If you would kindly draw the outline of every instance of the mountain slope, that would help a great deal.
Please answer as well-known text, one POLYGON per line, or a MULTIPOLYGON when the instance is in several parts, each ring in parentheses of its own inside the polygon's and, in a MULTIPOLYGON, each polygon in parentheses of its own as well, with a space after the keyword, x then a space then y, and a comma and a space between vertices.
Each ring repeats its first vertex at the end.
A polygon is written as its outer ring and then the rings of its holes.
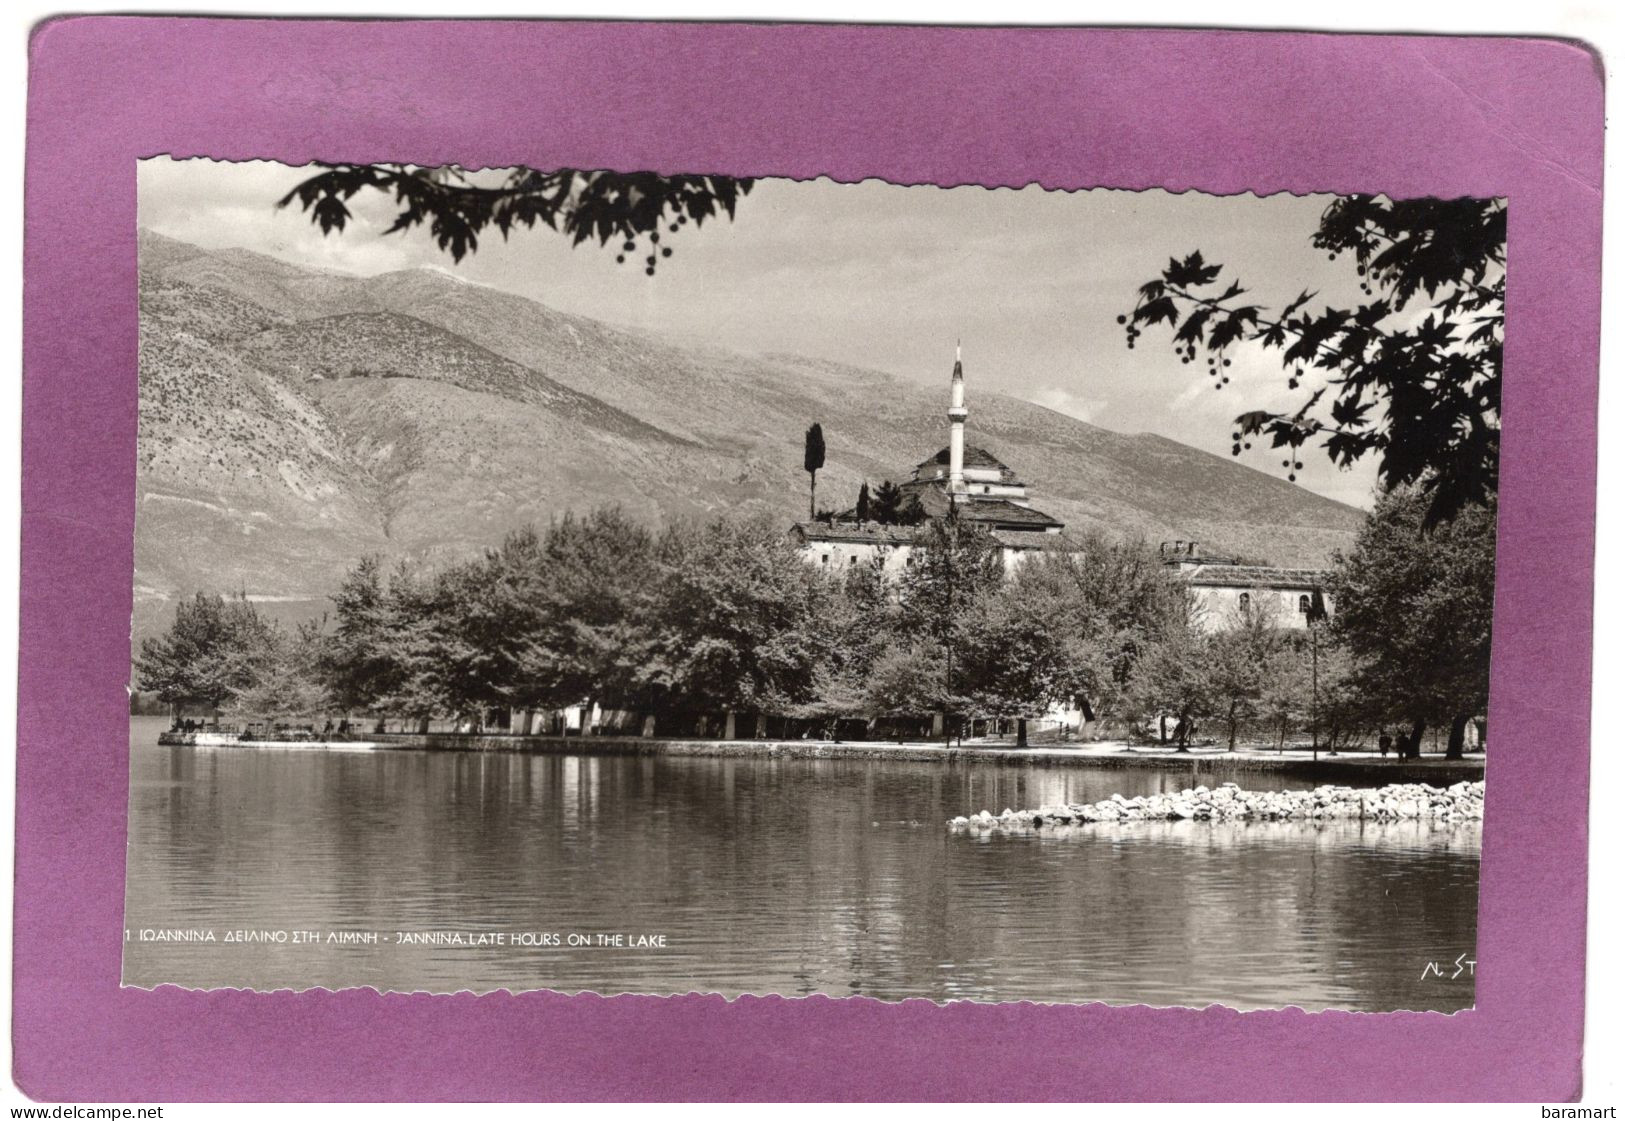
MULTIPOLYGON (((138 634, 164 615, 174 597, 199 588, 249 592, 311 612, 359 554, 371 551, 435 560, 472 554, 517 525, 612 502, 649 521, 722 513, 763 514, 789 523, 806 515, 808 478, 801 468, 802 433, 815 420, 824 426, 829 454, 817 488, 822 507, 849 507, 861 482, 899 478, 947 442, 946 379, 940 392, 885 373, 788 355, 750 355, 674 342, 580 317, 428 268, 364 277, 301 268, 241 249, 211 252, 144 232, 141 239, 141 423, 137 542, 138 634)), ((1291 565, 1317 564, 1350 540, 1359 512, 1249 468, 1157 436, 1113 433, 1019 399, 979 391, 971 370, 969 438, 1011 465, 1029 486, 1035 505, 1075 527, 1157 539, 1181 537, 1291 565)))

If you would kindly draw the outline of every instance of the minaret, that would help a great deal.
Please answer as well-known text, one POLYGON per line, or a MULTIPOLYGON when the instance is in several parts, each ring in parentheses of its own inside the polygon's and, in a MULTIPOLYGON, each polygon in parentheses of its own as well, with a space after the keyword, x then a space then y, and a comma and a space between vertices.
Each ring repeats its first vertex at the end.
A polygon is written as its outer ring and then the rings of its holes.
POLYGON ((963 470, 964 452, 964 425, 968 413, 964 400, 964 384, 960 348, 956 341, 956 360, 952 375, 950 405, 948 411, 950 426, 948 491, 951 496, 966 494, 963 470))

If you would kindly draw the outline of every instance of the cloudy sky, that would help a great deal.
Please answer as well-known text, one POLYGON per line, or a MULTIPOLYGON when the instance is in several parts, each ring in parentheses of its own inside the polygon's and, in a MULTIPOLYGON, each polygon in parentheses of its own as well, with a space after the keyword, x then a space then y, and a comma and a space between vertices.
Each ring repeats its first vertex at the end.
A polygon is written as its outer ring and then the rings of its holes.
MULTIPOLYGON (((367 274, 428 265, 441 267, 573 313, 749 351, 778 351, 817 356, 945 385, 956 339, 962 339, 974 421, 974 393, 985 388, 1019 396, 1101 426, 1125 432, 1150 431, 1227 456, 1236 413, 1292 403, 1276 352, 1236 351, 1229 385, 1216 392, 1203 361, 1183 366, 1173 354, 1165 328, 1148 332, 1131 352, 1115 319, 1169 258, 1196 250, 1232 269, 1263 306, 1280 306, 1308 287, 1347 307, 1359 294, 1349 266, 1313 250, 1308 242, 1327 197, 1181 195, 1159 192, 1019 190, 763 180, 741 204, 735 222, 685 228, 653 279, 633 263, 616 265, 614 248, 577 247, 545 230, 483 240, 478 252, 455 267, 423 231, 383 236, 394 212, 387 200, 359 195, 351 204, 360 219, 341 235, 323 236, 298 209, 277 210, 273 203, 310 172, 269 163, 233 164, 144 160, 138 175, 141 225, 206 248, 243 247, 302 264, 367 274)), ((1319 451, 1305 455, 1301 484, 1355 506, 1369 506, 1375 467, 1338 471, 1319 451)), ((1243 457, 1252 466, 1280 474, 1280 457, 1260 449, 1243 457)))

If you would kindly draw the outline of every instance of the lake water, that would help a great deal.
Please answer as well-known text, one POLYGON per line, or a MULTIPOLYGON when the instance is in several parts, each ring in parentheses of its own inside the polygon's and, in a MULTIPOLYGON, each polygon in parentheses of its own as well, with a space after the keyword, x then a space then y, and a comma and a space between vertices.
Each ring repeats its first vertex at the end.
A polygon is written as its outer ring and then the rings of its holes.
MULTIPOLYGON (((1473 1004, 1472 976, 1452 963, 1475 956, 1480 834, 1478 826, 1147 823, 1070 830, 1070 835, 980 836, 947 830, 951 816, 1194 786, 1190 772, 891 761, 541 756, 502 754, 169 748, 156 745, 163 719, 133 719, 124 981, 135 986, 290 988, 371 986, 393 991, 526 990, 822 994, 991 1000, 1458 1010, 1473 1004), (215 941, 156 941, 142 932, 212 932, 215 941)), ((1235 781, 1252 789, 1307 785, 1267 774, 1203 769, 1194 782, 1235 781)))

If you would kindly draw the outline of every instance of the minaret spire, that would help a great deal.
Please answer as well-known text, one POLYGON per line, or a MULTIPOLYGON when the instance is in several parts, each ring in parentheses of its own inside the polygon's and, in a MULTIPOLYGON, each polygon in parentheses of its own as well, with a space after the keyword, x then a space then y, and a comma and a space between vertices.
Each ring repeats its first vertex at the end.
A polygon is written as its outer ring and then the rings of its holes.
POLYGON ((948 491, 951 497, 966 493, 963 471, 964 445, 964 424, 969 412, 965 406, 961 346, 956 339, 956 357, 952 375, 948 416, 950 423, 949 466, 948 491))

